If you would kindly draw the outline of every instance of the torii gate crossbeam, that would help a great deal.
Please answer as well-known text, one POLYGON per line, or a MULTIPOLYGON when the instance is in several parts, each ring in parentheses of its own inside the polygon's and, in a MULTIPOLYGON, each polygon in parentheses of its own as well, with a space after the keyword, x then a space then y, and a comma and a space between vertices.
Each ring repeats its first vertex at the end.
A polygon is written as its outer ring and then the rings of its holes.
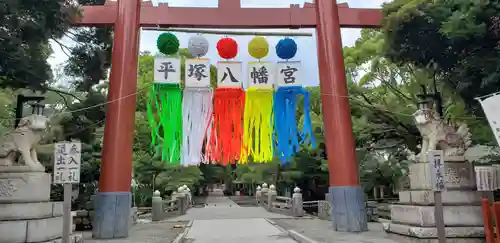
POLYGON ((382 19, 381 11, 376 9, 353 9, 344 4, 336 4, 334 0, 315 0, 315 4, 306 3, 303 8, 293 4, 288 8, 241 8, 238 0, 219 0, 219 8, 204 8, 168 7, 166 3, 154 8, 150 2, 143 3, 139 0, 120 0, 116 2, 109 2, 101 6, 83 6, 83 17, 75 21, 76 26, 91 26, 114 25, 113 49, 107 112, 99 191, 96 196, 96 213, 93 224, 93 237, 98 238, 122 238, 128 236, 131 199, 130 189, 132 166, 132 148, 136 103, 138 54, 139 48, 139 26, 150 27, 239 28, 317 28, 318 59, 322 107, 324 119, 326 147, 328 155, 330 187, 329 191, 333 209, 332 214, 333 229, 340 231, 357 232, 367 230, 363 191, 360 186, 355 151, 342 50, 340 27, 355 28, 378 28, 382 19))

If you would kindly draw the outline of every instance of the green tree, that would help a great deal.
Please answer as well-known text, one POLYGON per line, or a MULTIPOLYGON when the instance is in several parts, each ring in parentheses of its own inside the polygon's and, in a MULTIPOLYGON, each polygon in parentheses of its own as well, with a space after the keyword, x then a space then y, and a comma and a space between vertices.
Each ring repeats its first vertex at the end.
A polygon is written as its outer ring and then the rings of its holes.
POLYGON ((49 44, 49 40, 56 40, 64 35, 69 27, 69 20, 78 15, 77 8, 67 1, 59 0, 37 1, 27 1, 9 1, 3 2, 0 6, 0 39, 2 39, 2 45, 0 48, 0 87, 21 88, 28 88, 42 90, 47 87, 48 83, 51 79, 52 72, 47 60, 52 52, 49 44))
POLYGON ((384 19, 383 24, 383 31, 385 39, 384 49, 385 55, 394 62, 403 65, 410 64, 427 70, 436 82, 443 82, 465 100, 465 107, 478 114, 482 113, 478 103, 473 98, 491 93, 500 89, 500 64, 498 42, 500 38, 500 1, 496 0, 488 1, 470 1, 462 0, 458 1, 408 0, 396 0, 383 6, 384 19))

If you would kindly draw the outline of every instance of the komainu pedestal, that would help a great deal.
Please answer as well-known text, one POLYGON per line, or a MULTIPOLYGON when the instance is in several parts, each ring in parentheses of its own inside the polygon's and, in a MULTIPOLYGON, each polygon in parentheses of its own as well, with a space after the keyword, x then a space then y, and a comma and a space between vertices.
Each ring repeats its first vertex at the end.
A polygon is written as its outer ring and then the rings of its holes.
MULTIPOLYGON (((0 169, 0 243, 24 243, 28 242, 32 243, 37 242, 57 243, 61 242, 63 218, 63 207, 62 202, 50 202, 51 175, 41 171, 32 171, 28 166, 8 166, 0 169)), ((81 242, 82 237, 74 235, 71 238, 71 242, 81 242)))
MULTIPOLYGON (((460 156, 445 157, 445 186, 446 190, 442 192, 442 197, 444 208, 444 219, 447 242, 462 242, 472 243, 484 241, 484 234, 483 221, 480 204, 480 194, 476 191, 475 176, 473 165, 465 161, 464 157, 460 156)), ((410 166, 410 190, 399 192, 400 201, 396 204, 391 205, 391 223, 384 223, 384 229, 394 238, 401 242, 408 242, 437 243, 437 232, 434 214, 434 194, 431 183, 431 169, 428 162, 416 162, 410 166)))

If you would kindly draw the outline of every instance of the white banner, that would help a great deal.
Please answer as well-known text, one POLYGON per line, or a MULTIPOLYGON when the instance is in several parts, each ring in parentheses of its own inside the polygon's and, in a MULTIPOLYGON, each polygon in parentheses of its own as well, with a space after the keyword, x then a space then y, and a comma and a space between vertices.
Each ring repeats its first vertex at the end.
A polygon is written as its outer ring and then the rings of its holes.
POLYGON ((185 87, 210 87, 210 64, 209 59, 187 59, 185 62, 185 87))
POLYGON ((274 63, 268 62, 249 62, 247 66, 247 81, 249 87, 260 88, 272 88, 275 82, 275 68, 274 63))
POLYGON ((479 100, 481 104, 487 119, 495 137, 497 141, 498 145, 500 145, 500 93, 498 93, 483 100, 479 100))
POLYGON ((277 65, 277 83, 278 87, 289 86, 300 86, 301 84, 300 80, 301 76, 300 77, 301 67, 301 62, 299 61, 295 61, 291 62, 278 62, 277 65))
POLYGON ((240 62, 218 62, 217 65, 217 83, 218 87, 238 87, 243 88, 243 82, 242 63, 240 62))
POLYGON ((154 64, 154 82, 157 83, 176 84, 180 83, 181 77, 181 66, 180 59, 175 58, 163 57, 155 57, 154 64))

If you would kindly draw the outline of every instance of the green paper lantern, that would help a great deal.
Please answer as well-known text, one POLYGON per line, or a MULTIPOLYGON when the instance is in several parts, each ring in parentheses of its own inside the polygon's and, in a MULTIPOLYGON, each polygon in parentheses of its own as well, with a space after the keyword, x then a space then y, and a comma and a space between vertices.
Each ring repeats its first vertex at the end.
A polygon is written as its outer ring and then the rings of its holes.
POLYGON ((174 34, 170 33, 163 33, 158 37, 157 42, 157 47, 160 52, 167 55, 171 55, 177 53, 179 49, 180 44, 178 39, 174 34))

